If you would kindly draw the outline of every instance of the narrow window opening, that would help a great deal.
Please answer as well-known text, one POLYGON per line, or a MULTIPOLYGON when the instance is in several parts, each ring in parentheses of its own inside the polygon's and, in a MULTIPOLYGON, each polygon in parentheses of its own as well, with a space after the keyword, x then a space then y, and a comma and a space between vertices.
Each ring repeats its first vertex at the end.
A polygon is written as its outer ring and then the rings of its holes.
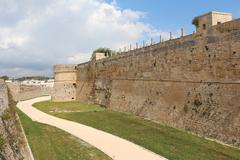
POLYGON ((206 30, 206 24, 203 24, 203 30, 206 30))
POLYGON ((76 89, 77 85, 76 82, 75 84, 74 82, 73 85, 76 89))
POLYGON ((208 51, 209 50, 208 46, 205 46, 206 51, 208 51))

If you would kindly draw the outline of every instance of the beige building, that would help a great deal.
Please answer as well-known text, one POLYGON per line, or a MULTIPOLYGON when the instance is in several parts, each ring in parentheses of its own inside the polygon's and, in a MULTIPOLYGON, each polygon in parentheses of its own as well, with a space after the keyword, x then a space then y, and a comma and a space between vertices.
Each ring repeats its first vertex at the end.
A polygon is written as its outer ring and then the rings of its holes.
POLYGON ((192 23, 196 26, 196 30, 197 32, 201 32, 207 30, 213 26, 216 25, 224 23, 232 20, 232 15, 231 13, 217 12, 213 11, 208 13, 207 13, 200 16, 194 18, 192 23))
POLYGON ((106 53, 93 53, 91 60, 94 61, 95 61, 102 59, 107 58, 110 56, 106 53))

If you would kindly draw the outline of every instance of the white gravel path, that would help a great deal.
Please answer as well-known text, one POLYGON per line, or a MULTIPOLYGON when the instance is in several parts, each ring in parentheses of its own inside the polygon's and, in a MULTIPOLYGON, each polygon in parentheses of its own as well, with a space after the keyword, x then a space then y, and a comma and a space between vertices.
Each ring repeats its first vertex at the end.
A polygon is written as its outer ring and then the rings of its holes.
POLYGON ((20 110, 30 117, 34 121, 36 121, 41 123, 50 125, 61 129, 81 139, 94 146, 109 156, 114 160, 166 160, 166 159, 144 148, 133 143, 113 135, 78 123, 58 118, 47 114, 38 110, 31 105, 35 103, 42 101, 50 100, 51 98, 50 96, 46 96, 23 101, 18 103, 17 106, 20 110))

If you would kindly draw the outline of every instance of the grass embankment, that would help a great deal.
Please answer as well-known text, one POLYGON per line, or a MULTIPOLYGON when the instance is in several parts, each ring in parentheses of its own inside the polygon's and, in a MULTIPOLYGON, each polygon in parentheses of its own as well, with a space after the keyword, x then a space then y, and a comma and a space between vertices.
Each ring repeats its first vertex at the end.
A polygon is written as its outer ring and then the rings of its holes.
POLYGON ((23 113, 20 111, 18 111, 19 116, 26 134, 28 141, 34 156, 35 160, 110 160, 110 158, 106 155, 100 151, 81 140, 57 128, 35 122, 34 122, 23 113))
POLYGON ((230 147, 222 145, 212 141, 207 140, 203 138, 196 136, 190 134, 170 127, 148 121, 136 116, 112 111, 108 109, 100 108, 96 105, 90 105, 78 102, 53 102, 47 101, 34 104, 35 107, 40 110, 58 117, 74 121, 108 132, 133 142, 142 146, 150 150, 171 160, 231 160, 240 160, 240 150, 230 147))
POLYGON ((66 113, 73 112, 89 112, 104 111, 105 109, 105 108, 98 106, 100 105, 95 105, 83 103, 78 101, 64 102, 60 102, 56 103, 48 101, 43 101, 45 102, 42 102, 34 104, 34 108, 35 107, 39 109, 44 112, 56 114, 54 113, 59 113, 68 112, 66 113))

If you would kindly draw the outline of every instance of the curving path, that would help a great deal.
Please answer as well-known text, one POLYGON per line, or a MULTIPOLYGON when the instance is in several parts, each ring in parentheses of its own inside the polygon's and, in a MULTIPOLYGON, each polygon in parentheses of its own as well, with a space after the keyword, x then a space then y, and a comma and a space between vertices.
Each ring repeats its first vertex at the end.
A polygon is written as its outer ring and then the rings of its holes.
POLYGON ((109 156, 114 160, 168 160, 160 156, 131 142, 128 141, 113 135, 78 123, 66 120, 52 116, 38 110, 31 105, 35 103, 42 101, 50 100, 51 98, 49 95, 44 97, 34 98, 34 99, 23 101, 18 103, 17 106, 20 110, 30 117, 34 121, 35 121, 53 126, 57 127, 83 140, 94 146, 109 156))

